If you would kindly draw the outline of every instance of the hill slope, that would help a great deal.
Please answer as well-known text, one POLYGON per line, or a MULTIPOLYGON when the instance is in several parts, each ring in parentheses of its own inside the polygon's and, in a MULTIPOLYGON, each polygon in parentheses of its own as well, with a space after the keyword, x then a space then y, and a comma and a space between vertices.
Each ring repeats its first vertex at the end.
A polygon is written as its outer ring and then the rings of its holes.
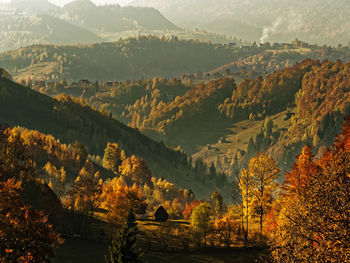
POLYGON ((37 44, 66 44, 89 43, 104 41, 114 41, 121 37, 130 36, 134 36, 139 33, 152 34, 153 32, 159 34, 172 31, 180 32, 180 29, 168 20, 158 11, 152 8, 128 7, 121 7, 118 5, 112 5, 98 6, 88 0, 80 0, 69 3, 62 8, 52 4, 47 0, 12 0, 9 4, 0 7, 0 52, 14 49, 28 45, 37 44))
POLYGON ((15 77, 19 76, 23 78, 32 74, 37 79, 55 79, 78 80, 82 79, 99 80, 120 80, 150 78, 157 76, 161 76, 165 77, 177 75, 184 73, 196 73, 202 71, 207 71, 232 61, 234 57, 234 55, 231 49, 207 43, 201 43, 194 41, 181 41, 176 38, 168 39, 163 39, 156 37, 141 37, 136 39, 132 38, 111 43, 105 43, 89 45, 61 46, 41 45, 31 46, 14 51, 4 53, 0 55, 0 65, 9 71, 15 77))
POLYGON ((71 22, 92 30, 96 30, 106 32, 117 32, 131 30, 174 30, 178 28, 168 20, 158 11, 152 8, 122 7, 118 5, 113 5, 97 6, 92 2, 88 0, 79 0, 66 4, 62 9, 62 17, 71 22))
POLYGON ((102 155, 105 147, 108 141, 117 142, 126 150, 127 154, 134 154, 146 160, 149 164, 155 177, 163 177, 183 188, 191 188, 199 197, 208 195, 216 188, 221 189, 215 186, 215 182, 201 174, 196 173, 188 163, 186 155, 180 152, 171 150, 162 143, 155 142, 137 131, 124 125, 108 116, 95 111, 90 108, 86 105, 79 104, 68 97, 62 97, 57 100, 51 98, 14 83, 8 79, 4 78, 0 78, 0 123, 5 123, 12 126, 17 125, 23 126, 30 129, 36 129, 44 133, 53 135, 58 138, 63 142, 69 143, 78 140, 86 147, 89 153, 94 154, 102 155), (198 176, 203 179, 198 181, 198 176))
POLYGON ((68 44, 89 43, 102 41, 103 40, 93 33, 87 30, 60 19, 54 17, 49 15, 40 14, 38 15, 13 15, 0 17, 0 51, 6 51, 6 50, 19 48, 27 45, 40 43, 55 44, 68 44))

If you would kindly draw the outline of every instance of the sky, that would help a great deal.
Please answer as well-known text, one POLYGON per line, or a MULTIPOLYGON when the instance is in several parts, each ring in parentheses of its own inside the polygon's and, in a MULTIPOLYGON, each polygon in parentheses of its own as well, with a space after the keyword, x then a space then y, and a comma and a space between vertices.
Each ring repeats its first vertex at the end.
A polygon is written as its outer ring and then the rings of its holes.
MULTIPOLYGON (((92 0, 94 3, 99 4, 108 4, 117 3, 121 5, 125 5, 129 2, 131 2, 131 0, 92 0)), ((51 2, 57 5, 63 6, 65 4, 72 1, 73 0, 49 0, 49 2, 51 2)), ((12 0, 0 0, 0 3, 4 3, 9 2, 12 0)))

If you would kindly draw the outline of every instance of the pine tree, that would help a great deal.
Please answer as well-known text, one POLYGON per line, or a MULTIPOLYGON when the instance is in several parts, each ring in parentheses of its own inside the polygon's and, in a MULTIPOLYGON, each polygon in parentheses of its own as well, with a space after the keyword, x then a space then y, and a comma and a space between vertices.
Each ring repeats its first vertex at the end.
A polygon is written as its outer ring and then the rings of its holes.
POLYGON ((136 250, 135 245, 136 247, 136 240, 137 224, 135 221, 135 217, 132 211, 130 211, 127 220, 126 224, 123 225, 120 230, 115 233, 110 247, 109 248, 109 256, 105 255, 106 263, 139 263, 143 262, 141 258, 142 254, 140 250, 136 250))

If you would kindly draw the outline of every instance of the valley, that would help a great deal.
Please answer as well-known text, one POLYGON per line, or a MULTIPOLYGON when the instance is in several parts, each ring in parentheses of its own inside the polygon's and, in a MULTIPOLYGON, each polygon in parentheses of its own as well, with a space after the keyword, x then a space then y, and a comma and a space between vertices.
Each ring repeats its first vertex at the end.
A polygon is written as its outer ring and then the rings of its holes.
POLYGON ((45 0, 0 0, 0 263, 51 263, 105 262, 109 263, 180 262, 215 263, 289 263, 350 262, 350 81, 349 4, 343 0, 280 1, 236 0, 136 0, 127 2, 120 0, 68 0, 62 3, 45 0))

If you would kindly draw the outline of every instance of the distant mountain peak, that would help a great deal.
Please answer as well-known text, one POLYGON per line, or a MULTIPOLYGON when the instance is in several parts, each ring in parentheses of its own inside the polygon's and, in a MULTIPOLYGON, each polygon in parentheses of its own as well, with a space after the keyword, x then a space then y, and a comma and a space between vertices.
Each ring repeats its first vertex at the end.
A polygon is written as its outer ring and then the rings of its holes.
POLYGON ((51 3, 47 0, 13 0, 9 3, 9 7, 20 11, 24 11, 36 13, 52 11, 58 11, 59 7, 51 3))
POLYGON ((87 8, 88 7, 92 8, 97 7, 91 0, 72 0, 74 1, 67 3, 68 4, 64 5, 64 8, 75 7, 87 8))

